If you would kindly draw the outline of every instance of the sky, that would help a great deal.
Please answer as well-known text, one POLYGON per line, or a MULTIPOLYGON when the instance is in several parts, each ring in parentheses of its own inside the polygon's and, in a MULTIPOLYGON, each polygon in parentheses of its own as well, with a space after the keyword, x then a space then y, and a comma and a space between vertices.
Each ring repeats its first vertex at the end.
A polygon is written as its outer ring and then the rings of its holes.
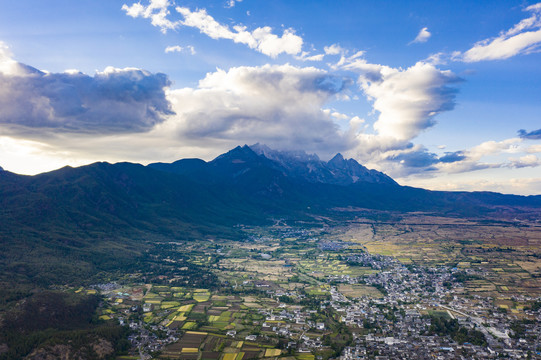
POLYGON ((166 162, 195 157, 209 160, 238 145, 261 143, 279 150, 303 150, 327 160, 338 152, 371 168, 387 173, 401 184, 438 190, 493 191, 526 195, 541 194, 541 2, 512 0, 468 1, 336 0, 332 1, 188 0, 23 0, 3 2, 0 14, 0 167, 11 172, 31 175, 67 166, 78 166, 98 161, 166 162))

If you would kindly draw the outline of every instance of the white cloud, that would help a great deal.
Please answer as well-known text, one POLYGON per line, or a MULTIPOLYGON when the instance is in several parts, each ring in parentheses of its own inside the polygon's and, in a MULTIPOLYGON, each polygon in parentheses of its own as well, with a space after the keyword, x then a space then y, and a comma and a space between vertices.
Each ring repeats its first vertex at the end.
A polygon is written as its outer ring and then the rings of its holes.
POLYGON ((426 60, 425 58, 424 62, 429 63, 433 65, 442 65, 446 64, 449 57, 449 55, 443 52, 437 52, 439 53, 431 54, 426 60))
POLYGON ((226 4, 226 7, 231 8, 235 6, 237 2, 238 3, 243 1, 241 0, 228 0, 226 4))
MULTIPOLYGON (((0 148, 0 163, 5 169, 27 174, 51 170, 68 164, 77 166, 95 161, 134 161, 140 163, 163 161, 172 161, 187 157, 197 157, 208 160, 238 145, 261 142, 278 149, 292 149, 316 152, 325 157, 329 157, 352 146, 353 138, 337 128, 334 117, 321 110, 321 106, 332 100, 341 88, 330 88, 326 82, 334 80, 323 71, 312 68, 308 69, 267 66, 259 68, 231 69, 210 74, 196 87, 169 91, 167 97, 176 113, 147 131, 138 133, 98 134, 83 133, 79 130, 65 135, 61 132, 41 134, 23 134, 48 146, 14 146, 8 151, 0 148), (33 159, 41 166, 20 162, 20 166, 15 166, 15 158, 19 160, 26 156, 33 159), (249 96, 253 89, 258 89, 259 96, 249 96), (269 98, 262 101, 261 93, 269 94, 269 98), (13 161, 3 161, 4 157, 13 158, 13 161), (28 149, 25 155, 21 148, 28 149)), ((352 118, 350 124, 362 124, 362 119, 352 118)), ((18 138, 12 142, 19 144, 18 138)))
POLYGON ((326 54, 321 54, 311 55, 307 52, 302 51, 301 55, 295 56, 295 59, 302 61, 322 61, 325 55, 326 54))
POLYGON ((267 65, 259 67, 238 67, 207 74, 196 89, 188 88, 169 91, 169 98, 176 114, 155 129, 164 133, 175 134, 184 143, 196 144, 205 143, 227 143, 233 146, 237 144, 260 142, 279 148, 292 148, 324 152, 341 151, 349 146, 347 136, 339 131, 330 112, 321 111, 322 106, 343 90, 346 83, 340 78, 332 76, 322 70, 311 67, 301 68, 288 65, 274 66, 267 65))
POLYGON ((341 47, 341 46, 337 44, 334 44, 330 46, 325 46, 324 49, 325 54, 330 55, 336 55, 345 54, 346 52, 346 50, 341 47))
POLYGON ((295 34, 294 30, 290 29, 285 29, 281 37, 272 33, 272 28, 267 26, 257 28, 251 32, 244 26, 236 25, 232 30, 227 26, 219 23, 203 9, 193 11, 184 7, 176 7, 177 12, 181 14, 184 18, 182 25, 199 29, 201 33, 205 34, 214 39, 230 39, 237 43, 241 43, 247 46, 273 58, 283 53, 291 55, 295 55, 300 53, 302 49, 303 41, 301 37, 295 34))
POLYGON ((485 156, 496 154, 503 152, 508 153, 515 153, 519 151, 518 145, 523 141, 519 138, 511 138, 501 141, 487 141, 480 144, 474 147, 468 151, 468 157, 474 160, 478 160, 485 156))
POLYGON ((541 166, 541 160, 536 156, 532 154, 530 154, 521 157, 517 159, 512 158, 507 166, 513 168, 535 167, 541 166))
POLYGON ((248 31, 245 26, 237 25, 232 28, 217 21, 202 8, 192 12, 189 8, 178 6, 174 9, 184 18, 180 20, 173 21, 169 19, 170 15, 169 7, 173 6, 173 3, 167 0, 150 0, 149 5, 145 6, 138 2, 129 6, 125 4, 121 7, 127 15, 135 18, 139 17, 151 19, 152 24, 160 28, 163 33, 176 29, 180 26, 184 26, 196 28, 202 33, 214 39, 228 39, 238 43, 242 43, 255 50, 273 58, 283 53, 291 55, 296 55, 302 52, 303 39, 297 35, 293 29, 285 29, 280 37, 273 33, 271 28, 267 26, 263 27, 259 27, 252 31, 248 31))
POLYGON ((501 32, 497 37, 486 39, 476 43, 473 47, 464 53, 455 52, 453 56, 454 60, 460 60, 466 62, 476 62, 481 61, 506 59, 519 54, 526 54, 537 51, 541 45, 541 3, 536 4, 528 7, 524 10, 531 12, 531 16, 521 21, 509 30, 501 32))
POLYGON ((180 26, 180 21, 172 21, 168 19, 170 12, 168 9, 173 4, 168 0, 149 0, 149 6, 144 6, 139 2, 135 3, 130 6, 123 4, 122 8, 128 16, 135 18, 140 17, 150 19, 152 25, 160 28, 161 32, 165 34, 169 30, 174 30, 180 26))
POLYGON ((398 69, 376 64, 369 64, 363 59, 357 59, 342 67, 361 73, 358 82, 365 95, 372 101, 374 110, 379 112, 378 120, 374 124, 374 128, 380 137, 404 141, 408 141, 418 136, 420 132, 434 125, 434 117, 439 113, 453 109, 456 89, 450 86, 461 80, 451 72, 439 70, 432 64, 420 62, 407 69, 398 69))
POLYGON ((173 46, 170 46, 166 47, 164 52, 167 53, 178 52, 182 52, 183 48, 181 46, 177 45, 173 46))
POLYGON ((427 27, 425 27, 421 29, 416 37, 411 43, 423 43, 425 42, 431 37, 431 33, 429 32, 427 27))
POLYGON ((163 33, 176 29, 180 26, 184 26, 196 28, 202 33, 214 39, 228 39, 238 43, 242 43, 255 50, 273 58, 283 53, 291 55, 296 55, 302 52, 303 39, 297 35, 293 29, 285 29, 281 36, 274 34, 269 26, 259 27, 252 31, 248 31, 245 26, 237 25, 232 28, 217 21, 204 9, 200 9, 193 11, 188 8, 179 6, 174 9, 184 18, 180 20, 173 21, 169 19, 170 15, 169 7, 173 6, 173 3, 167 0, 150 0, 149 5, 145 6, 140 3, 135 3, 130 6, 125 4, 121 7, 127 15, 135 18, 139 17, 151 19, 152 24, 160 28, 163 33))
POLYGON ((387 172, 392 176, 401 176, 438 171, 437 164, 441 162, 453 163, 462 160, 463 155, 459 153, 450 153, 440 158, 436 154, 428 152, 424 146, 411 143, 420 133, 435 124, 435 118, 440 112, 453 110, 457 90, 455 84, 462 80, 449 71, 439 69, 433 64, 421 61, 410 67, 405 69, 370 63, 363 58, 364 52, 360 51, 351 56, 342 56, 338 63, 330 67, 335 70, 347 70, 358 74, 358 85, 368 100, 372 102, 373 113, 380 113, 372 126, 373 132, 370 132, 369 123, 363 126, 350 122, 349 134, 354 138, 353 145, 346 154, 357 159, 371 167, 387 172))
POLYGON ((339 120, 350 120, 351 117, 345 114, 335 111, 330 114, 334 119, 339 120))
POLYGON ((526 152, 531 153, 541 153, 541 144, 536 144, 538 145, 533 145, 529 146, 526 150, 526 152))
POLYGON ((522 141, 520 138, 511 138, 501 141, 486 141, 468 150, 461 151, 462 157, 459 161, 449 162, 442 162, 435 165, 439 170, 448 173, 461 173, 475 171, 492 168, 513 167, 511 163, 499 162, 494 162, 488 163, 482 160, 487 157, 504 153, 512 154, 521 152, 519 145, 522 141))
POLYGON ((59 132, 106 133, 139 132, 148 130, 163 120, 165 115, 171 114, 168 102, 165 97, 165 89, 171 84, 164 74, 152 74, 143 70, 132 68, 120 69, 109 67, 102 72, 98 72, 92 77, 73 70, 61 73, 46 73, 26 65, 10 61, 4 53, 2 62, 10 63, 9 72, 0 72, 0 126, 5 134, 33 133, 48 136, 47 129, 59 132))
MULTIPOLYGON (((9 76, 27 76, 32 74, 35 70, 20 63, 13 59, 13 55, 9 48, 9 46, 2 41, 0 41, 0 75, 9 76)), ((0 88, 0 92, 2 91, 0 88)))
MULTIPOLYGON (((212 157, 238 144, 260 142, 277 148, 290 149, 294 148, 327 154, 338 151, 395 176, 456 174, 494 168, 515 169, 538 166, 539 158, 523 156, 520 151, 532 153, 541 151, 534 145, 526 149, 518 149, 521 139, 510 139, 503 142, 486 142, 471 149, 438 156, 412 140, 435 123, 434 117, 439 113, 453 108, 456 90, 453 86, 459 79, 451 72, 438 69, 435 65, 422 61, 407 69, 367 63, 361 51, 347 58, 345 50, 335 69, 355 72, 361 89, 379 114, 373 127, 358 116, 348 116, 336 110, 321 110, 332 101, 348 97, 348 81, 324 70, 311 67, 279 66, 241 67, 209 73, 196 87, 167 91, 168 81, 163 74, 151 74, 142 70, 109 68, 92 77, 76 71, 54 74, 45 73, 14 61, 7 49, 0 47, 0 130, 15 137, 26 131, 34 131, 34 139, 60 145, 56 148, 24 145, 66 159, 95 159, 149 161, 176 159, 186 156, 212 157), (501 153, 518 154, 505 162, 487 162, 485 157, 501 153), (51 133, 35 134, 43 130, 54 129, 54 138, 45 140, 51 133), (126 108, 130 116, 118 117, 126 108), (111 94, 122 94, 123 98, 111 98, 111 94)), ((246 45, 272 56, 283 45, 268 27, 259 34, 238 26, 232 29, 217 22, 204 12, 192 19, 190 13, 192 25, 211 37, 229 39, 246 45), (264 38, 270 39, 268 45, 257 41, 264 38)), ((171 46, 169 51, 187 51, 190 47, 171 46)), ((300 57, 324 57, 301 52, 300 57)))
POLYGON ((174 45, 176 46, 170 46, 166 47, 164 52, 167 53, 179 52, 188 51, 193 55, 196 53, 194 47, 190 45, 184 48, 178 45, 174 45))
POLYGON ((176 7, 176 11, 181 14, 184 18, 181 25, 198 28, 201 32, 214 39, 219 39, 224 38, 233 40, 237 35, 240 39, 243 35, 241 32, 236 33, 230 30, 228 26, 218 23, 212 16, 208 15, 205 9, 201 9, 194 12, 187 8, 183 7, 176 7))

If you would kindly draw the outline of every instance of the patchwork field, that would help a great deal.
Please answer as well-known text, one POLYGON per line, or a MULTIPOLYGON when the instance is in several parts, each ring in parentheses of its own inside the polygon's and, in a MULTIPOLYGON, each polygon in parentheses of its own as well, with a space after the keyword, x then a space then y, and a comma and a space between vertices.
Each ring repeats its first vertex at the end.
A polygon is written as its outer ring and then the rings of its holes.
POLYGON ((317 259, 313 260, 309 259, 297 262, 297 269, 308 275, 319 278, 323 278, 330 275, 337 276, 345 275, 354 276, 361 276, 375 272, 375 270, 369 268, 355 267, 350 266, 339 260, 327 259, 317 259))
POLYGON ((412 263, 422 265, 444 265, 466 269, 472 269, 481 274, 485 281, 481 284, 467 283, 467 291, 474 292, 492 293, 496 296, 506 292, 541 295, 541 226, 534 224, 499 222, 478 222, 470 220, 424 216, 416 214, 411 216, 405 216, 399 221, 387 223, 376 223, 369 221, 354 221, 346 229, 336 233, 335 237, 362 246, 367 252, 394 257, 406 264, 412 263))

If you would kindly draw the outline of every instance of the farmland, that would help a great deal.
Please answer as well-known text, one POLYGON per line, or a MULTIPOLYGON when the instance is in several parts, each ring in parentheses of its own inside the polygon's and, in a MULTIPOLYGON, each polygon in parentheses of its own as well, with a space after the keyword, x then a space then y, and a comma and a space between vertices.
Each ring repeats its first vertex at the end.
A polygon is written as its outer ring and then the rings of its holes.
MULTIPOLYGON (((508 224, 488 223, 416 215, 386 223, 363 219, 355 219, 339 226, 318 219, 309 225, 281 224, 268 227, 243 227, 243 236, 237 240, 203 239, 195 246, 193 242, 157 243, 149 255, 153 263, 146 271, 126 272, 109 278, 109 282, 73 287, 62 287, 63 291, 80 296, 100 296, 103 300, 95 315, 103 324, 119 324, 131 332, 127 339, 131 347, 120 359, 138 358, 142 353, 146 358, 204 360, 242 360, 272 358, 295 360, 310 360, 335 358, 345 353, 364 349, 374 354, 389 351, 380 339, 399 338, 403 341, 425 346, 431 354, 438 355, 441 347, 452 346, 468 359, 471 348, 451 343, 442 335, 431 340, 434 345, 424 344, 422 334, 430 333, 435 325, 460 320, 462 334, 477 340, 475 351, 483 351, 484 340, 495 348, 502 345, 504 331, 514 335, 509 324, 518 324, 533 334, 540 324, 534 321, 541 307, 539 227, 521 225, 517 231, 508 224), (467 329, 481 325, 491 330, 482 336, 467 329)), ((517 339, 516 348, 526 353, 531 342, 521 343, 517 339)), ((401 353, 411 355, 405 347, 401 353)))
POLYGON ((364 247, 368 252, 396 258, 405 264, 448 266, 455 266, 462 269, 471 269, 482 274, 487 283, 479 288, 472 282, 468 288, 470 293, 482 292, 490 296, 516 294, 534 294, 541 295, 541 229, 537 226, 528 226, 498 222, 491 223, 417 215, 403 218, 395 223, 381 224, 369 222, 353 223, 346 229, 339 230, 335 236, 364 247))

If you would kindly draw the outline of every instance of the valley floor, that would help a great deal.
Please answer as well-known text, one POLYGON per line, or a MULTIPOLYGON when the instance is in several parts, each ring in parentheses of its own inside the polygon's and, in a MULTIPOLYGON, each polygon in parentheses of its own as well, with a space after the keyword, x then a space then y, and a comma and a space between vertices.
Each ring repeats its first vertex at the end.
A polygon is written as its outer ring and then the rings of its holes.
MULTIPOLYGON (((82 295, 101 295, 103 300, 97 310, 98 323, 113 323, 130 329, 129 349, 117 359, 246 360, 260 358, 281 358, 290 360, 359 359, 452 359, 541 358, 541 227, 538 223, 464 220, 414 214, 382 221, 359 217, 338 224, 328 219, 320 219, 311 223, 277 220, 274 226, 260 228, 239 226, 243 236, 236 241, 210 238, 187 242, 181 241, 156 243, 147 256, 153 263, 142 271, 118 272, 102 283, 78 287, 60 287, 64 292, 82 295)), ((43 345, 43 351, 51 350, 51 345, 43 345)))

